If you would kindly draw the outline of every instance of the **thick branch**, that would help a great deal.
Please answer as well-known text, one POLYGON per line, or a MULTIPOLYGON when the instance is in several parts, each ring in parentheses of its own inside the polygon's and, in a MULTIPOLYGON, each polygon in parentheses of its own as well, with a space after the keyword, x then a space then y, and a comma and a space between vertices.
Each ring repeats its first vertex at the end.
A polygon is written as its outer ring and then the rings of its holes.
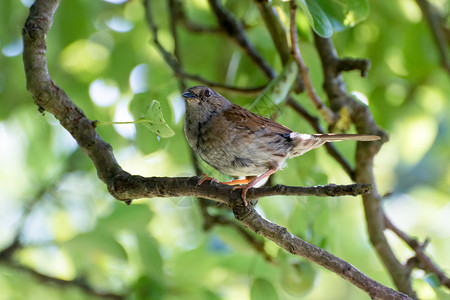
POLYGON ((117 163, 113 154, 111 146, 102 140, 95 130, 93 122, 86 118, 82 110, 74 104, 64 91, 53 83, 48 72, 46 56, 46 35, 51 25, 53 19, 53 15, 59 3, 59 0, 50 0, 46 1, 37 1, 30 9, 30 14, 26 21, 23 31, 24 47, 23 58, 27 83, 27 88, 32 95, 34 100, 39 107, 52 113, 77 141, 80 146, 89 156, 93 162, 97 170, 99 178, 104 182, 122 171, 121 167, 117 163))
MULTIPOLYGON (((239 197, 242 191, 236 190, 231 186, 214 182, 207 182, 197 186, 200 177, 148 177, 148 178, 123 172, 110 181, 108 185, 109 190, 113 196, 122 201, 128 201, 140 198, 167 197, 193 196, 210 199, 221 203, 230 204, 230 197, 239 197)), ((302 187, 295 187, 279 185, 271 187, 251 188, 247 194, 247 198, 255 198, 279 195, 292 196, 325 196, 359 195, 370 192, 371 188, 370 185, 353 184, 349 185, 335 185, 332 184, 324 186, 302 187)))
MULTIPOLYGON (((374 189, 371 193, 363 196, 363 201, 368 232, 370 240, 398 289, 414 298, 418 298, 411 286, 410 269, 398 261, 388 243, 384 234, 384 213, 381 204, 382 197, 378 193, 373 173, 373 160, 374 156, 380 149, 382 142, 371 142, 369 143, 358 143, 356 154, 356 168, 355 179, 359 182, 369 183, 373 185, 374 189)), ((339 111, 341 107, 346 106, 350 111, 351 117, 359 133, 374 134, 381 136, 385 142, 387 139, 386 133, 379 129, 370 112, 369 108, 365 105, 352 98, 347 92, 342 76, 336 66, 339 60, 335 49, 331 39, 324 39, 315 34, 315 43, 321 59, 324 76, 324 89, 328 96, 331 106, 334 111, 339 111)))
POLYGON ((287 229, 271 222, 262 217, 251 207, 245 207, 242 205, 233 205, 233 211, 236 217, 247 227, 257 233, 276 243, 281 247, 293 254, 304 257, 332 271, 355 285, 364 291, 373 299, 387 299, 391 300, 398 299, 411 299, 406 295, 386 287, 370 278, 350 264, 331 254, 320 248, 306 242, 290 233, 287 229))

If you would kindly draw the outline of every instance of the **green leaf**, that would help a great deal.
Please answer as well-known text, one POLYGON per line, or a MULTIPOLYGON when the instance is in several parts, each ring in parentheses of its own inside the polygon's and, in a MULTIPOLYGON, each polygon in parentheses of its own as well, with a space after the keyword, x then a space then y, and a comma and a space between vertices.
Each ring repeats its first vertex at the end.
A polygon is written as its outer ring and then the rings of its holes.
POLYGON ((303 12, 306 16, 310 25, 314 30, 318 34, 323 37, 329 37, 333 34, 333 29, 332 25, 327 17, 325 13, 318 3, 314 1, 302 0, 300 2, 300 6, 303 12))
POLYGON ((285 100, 292 87, 296 77, 298 73, 298 67, 294 59, 290 58, 283 69, 276 78, 271 81, 267 86, 258 96, 247 108, 254 111, 259 114, 267 116, 271 116, 275 112, 277 107, 281 102, 285 100))
POLYGON ((300 0, 299 5, 308 20, 309 23, 316 33, 323 37, 330 37, 335 31, 341 31, 354 26, 358 23, 367 18, 369 11, 369 5, 367 0, 300 0))
POLYGON ((146 128, 159 136, 163 138, 167 138, 173 136, 175 133, 169 126, 164 119, 161 107, 159 102, 155 100, 151 104, 147 109, 144 115, 140 120, 146 128))
POLYGON ((267 280, 262 278, 259 278, 254 280, 252 285, 251 288, 250 295, 251 293, 251 300, 264 300, 269 299, 274 300, 279 299, 278 295, 275 288, 271 282, 267 280))
MULTIPOLYGON (((161 139, 157 136, 149 132, 145 126, 136 126, 136 135, 135 144, 137 148, 145 154, 152 153, 165 147, 168 143, 169 139, 165 139, 161 139)), ((136 120, 140 120, 144 116, 143 112, 147 111, 149 107, 149 98, 161 98, 165 96, 158 94, 155 95, 148 92, 134 95, 129 107, 130 111, 136 120)), ((161 108, 167 117, 170 112, 170 108, 167 102, 161 102, 161 108)), ((171 141, 174 139, 170 139, 171 141)))

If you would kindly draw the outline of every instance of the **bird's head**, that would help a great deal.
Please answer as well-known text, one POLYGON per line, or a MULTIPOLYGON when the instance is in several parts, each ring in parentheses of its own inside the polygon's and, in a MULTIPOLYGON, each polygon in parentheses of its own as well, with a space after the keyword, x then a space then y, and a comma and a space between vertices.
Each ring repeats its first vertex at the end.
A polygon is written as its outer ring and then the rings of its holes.
POLYGON ((186 101, 186 110, 187 116, 194 114, 197 115, 202 115, 206 117, 229 108, 231 106, 231 102, 229 101, 217 92, 210 88, 205 86, 195 86, 188 89, 182 94, 186 101))

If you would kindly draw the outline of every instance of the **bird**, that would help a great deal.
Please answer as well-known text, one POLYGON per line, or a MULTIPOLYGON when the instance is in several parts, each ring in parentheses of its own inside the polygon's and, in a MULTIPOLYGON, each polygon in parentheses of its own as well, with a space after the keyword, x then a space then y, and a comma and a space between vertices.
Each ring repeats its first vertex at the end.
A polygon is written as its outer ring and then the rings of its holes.
MULTIPOLYGON (((381 139, 378 135, 358 134, 308 134, 296 132, 268 118, 256 114, 240 106, 233 103, 211 88, 204 86, 194 86, 187 89, 182 95, 185 100, 186 108, 184 129, 187 141, 192 149, 208 164, 220 172, 235 177, 245 177, 245 179, 236 179, 222 183, 235 186, 232 189, 242 189, 241 196, 245 206, 248 206, 247 192, 257 184, 285 166, 285 160, 299 156, 328 142, 334 142, 346 140, 367 141, 373 141, 381 139)), ((215 179, 204 174, 197 184, 199 185, 208 180, 219 182, 215 179)))

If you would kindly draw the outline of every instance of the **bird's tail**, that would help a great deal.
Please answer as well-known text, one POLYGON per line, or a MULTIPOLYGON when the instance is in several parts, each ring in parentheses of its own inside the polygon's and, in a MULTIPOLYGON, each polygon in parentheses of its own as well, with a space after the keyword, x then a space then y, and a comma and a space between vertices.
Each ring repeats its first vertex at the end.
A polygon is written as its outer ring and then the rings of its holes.
POLYGON ((314 134, 312 135, 326 142, 334 142, 347 140, 366 141, 373 141, 378 140, 381 138, 380 137, 376 135, 358 134, 314 134))
POLYGON ((359 134, 312 134, 314 135, 307 134, 303 134, 294 132, 289 136, 296 142, 294 147, 290 153, 290 157, 293 157, 301 155, 308 151, 316 148, 322 145, 327 142, 334 142, 347 140, 366 141, 373 141, 378 140, 381 138, 375 135, 359 134))

